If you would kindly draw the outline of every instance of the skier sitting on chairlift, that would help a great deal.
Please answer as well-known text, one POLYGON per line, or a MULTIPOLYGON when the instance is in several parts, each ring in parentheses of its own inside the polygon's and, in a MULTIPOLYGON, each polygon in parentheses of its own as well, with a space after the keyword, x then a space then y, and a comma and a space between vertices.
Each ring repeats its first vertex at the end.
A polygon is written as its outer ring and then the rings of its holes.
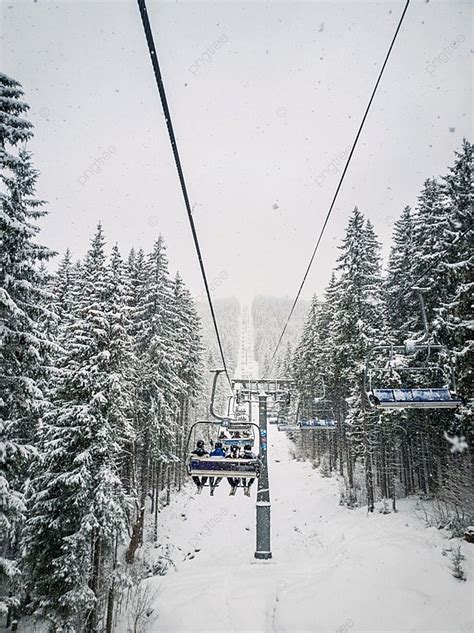
MULTIPOLYGON (((196 449, 192 451, 191 455, 195 455, 198 457, 203 457, 208 455, 208 453, 205 449, 204 440, 198 440, 196 445, 196 449)), ((207 477, 203 477, 201 478, 197 476, 193 476, 192 478, 197 487, 197 493, 200 494, 203 488, 207 481, 207 477)))
MULTIPOLYGON (((227 479, 231 487, 229 494, 231 496, 235 495, 235 493, 241 478, 229 477, 227 479)), ((230 453, 225 457, 232 459, 238 459, 239 455, 240 447, 238 446, 230 446, 230 453)))
MULTIPOLYGON (((225 458, 226 454, 223 448, 222 443, 218 441, 215 445, 214 449, 210 453, 210 457, 218 457, 225 458)), ((213 478, 215 477, 210 477, 209 481, 210 485, 210 495, 213 496, 216 487, 218 486, 222 479, 222 477, 213 478)))
MULTIPOLYGON (((240 459, 256 459, 256 456, 253 454, 251 445, 245 445, 243 453, 240 459)), ((242 481, 244 489, 244 494, 250 497, 250 488, 256 478, 249 478, 247 483, 246 478, 243 478, 242 481)))

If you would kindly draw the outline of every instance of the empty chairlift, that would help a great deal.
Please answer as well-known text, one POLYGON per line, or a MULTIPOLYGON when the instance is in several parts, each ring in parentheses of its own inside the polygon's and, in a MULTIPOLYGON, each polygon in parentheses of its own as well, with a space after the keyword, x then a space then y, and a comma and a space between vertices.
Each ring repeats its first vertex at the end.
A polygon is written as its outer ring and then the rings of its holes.
POLYGON ((364 378, 365 390, 369 404, 373 407, 381 409, 455 409, 463 403, 463 398, 456 393, 455 375, 450 351, 442 345, 408 341, 402 346, 377 346, 371 349, 367 357, 364 378), (388 354, 388 363, 384 366, 373 366, 373 359, 388 354), (431 359, 433 355, 439 360, 435 363, 431 359), (413 357, 409 366, 407 357, 413 357), (381 382, 377 376, 384 376, 381 382))
POLYGON ((463 403, 463 399, 456 391, 455 377, 451 353, 446 346, 426 342, 429 334, 423 298, 419 289, 415 289, 418 293, 424 330, 423 338, 415 341, 409 340, 403 345, 381 345, 373 347, 367 355, 364 374, 364 388, 370 406, 381 409, 455 409, 463 403))

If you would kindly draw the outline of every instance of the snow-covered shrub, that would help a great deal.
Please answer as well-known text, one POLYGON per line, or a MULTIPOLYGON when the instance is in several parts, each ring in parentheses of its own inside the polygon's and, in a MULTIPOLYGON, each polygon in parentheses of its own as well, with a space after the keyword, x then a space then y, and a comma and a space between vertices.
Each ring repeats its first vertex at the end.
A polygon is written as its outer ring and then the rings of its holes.
POLYGON ((471 523, 473 518, 472 511, 467 507, 463 507, 453 502, 437 499, 425 505, 420 501, 419 506, 423 513, 427 526, 433 526, 439 529, 448 529, 451 533, 452 537, 459 538, 464 537, 466 530, 471 523))
POLYGON ((158 616, 153 606, 157 599, 157 591, 152 588, 149 582, 142 581, 132 587, 130 591, 127 610, 128 616, 128 629, 129 633, 144 633, 147 631, 157 630, 153 626, 158 616))
POLYGON ((329 463, 329 459, 327 455, 324 455, 321 460, 321 462, 319 467, 320 473, 322 477, 328 478, 332 477, 332 472, 329 463))
POLYGON ((451 551, 451 566, 452 574, 457 580, 465 581, 466 577, 462 566, 462 562, 465 558, 461 551, 461 547, 459 546, 457 547, 453 547, 451 551))

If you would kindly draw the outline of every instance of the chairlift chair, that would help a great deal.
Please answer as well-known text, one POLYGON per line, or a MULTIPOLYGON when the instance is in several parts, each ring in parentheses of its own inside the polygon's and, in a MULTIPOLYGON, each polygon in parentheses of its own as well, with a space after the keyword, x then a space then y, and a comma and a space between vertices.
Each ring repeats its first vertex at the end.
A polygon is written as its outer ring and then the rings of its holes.
MULTIPOLYGON (((214 426, 217 428, 222 427, 221 422, 205 420, 194 423, 191 427, 188 435, 187 444, 187 471, 189 476, 206 477, 253 477, 258 478, 260 470, 260 460, 258 457, 254 459, 247 459, 223 457, 215 457, 205 456, 201 457, 192 454, 192 447, 196 442, 196 428, 200 425, 214 426)), ((238 438, 243 442, 242 446, 248 444, 253 445, 255 434, 254 437, 248 437, 238 438)), ((258 426, 252 423, 247 423, 244 428, 247 429, 254 427, 259 431, 258 426)), ((228 430, 233 428, 229 425, 224 427, 228 430)), ((224 444, 225 440, 218 438, 224 444)))
POLYGON ((421 289, 413 288, 417 292, 420 305, 421 316, 424 328, 423 336, 416 340, 407 340, 404 345, 381 345, 373 347, 369 352, 366 358, 364 374, 364 387, 367 399, 371 407, 382 409, 455 409, 465 402, 462 397, 456 393, 456 387, 454 370, 451 353, 446 346, 427 342, 429 337, 428 325, 425 307, 421 289), (443 377, 444 385, 435 385, 430 375, 429 386, 423 385, 419 379, 415 385, 406 383, 413 382, 406 379, 404 385, 390 385, 386 383, 380 386, 372 386, 373 375, 391 368, 383 368, 371 366, 372 359, 377 355, 388 353, 391 361, 396 354, 407 357, 425 356, 425 363, 406 367, 396 367, 397 373, 408 375, 421 372, 426 374, 440 373, 443 377), (427 364, 432 352, 446 356, 449 360, 447 369, 437 364, 427 364))
POLYGON ((299 403, 298 412, 299 423, 302 429, 323 430, 334 430, 338 427, 332 403, 326 396, 326 388, 323 375, 321 374, 322 392, 311 399, 307 399, 299 403))

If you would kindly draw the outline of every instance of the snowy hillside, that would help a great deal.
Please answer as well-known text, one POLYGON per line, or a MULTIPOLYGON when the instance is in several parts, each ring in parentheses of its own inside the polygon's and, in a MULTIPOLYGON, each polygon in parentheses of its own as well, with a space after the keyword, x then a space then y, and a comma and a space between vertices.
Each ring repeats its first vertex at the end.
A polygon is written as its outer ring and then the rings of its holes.
MULTIPOLYGON (((169 544, 176 569, 171 568, 165 576, 143 581, 149 584, 153 612, 149 617, 147 631, 164 633, 215 632, 261 633, 273 631, 280 633, 342 633, 383 632, 470 633, 473 629, 473 593, 474 554, 472 545, 461 543, 468 582, 457 581, 451 574, 449 550, 459 545, 459 540, 447 540, 445 532, 425 527, 416 509, 416 499, 401 500, 398 514, 367 514, 364 508, 353 510, 338 506, 339 488, 336 478, 325 478, 308 463, 291 460, 292 443, 285 435, 270 427, 270 466, 273 536, 273 561, 256 563, 253 558, 255 546, 255 501, 242 496, 228 497, 228 484, 223 482, 212 499, 206 492, 197 497, 191 484, 161 514, 158 543, 169 544)), ((144 557, 156 556, 156 551, 150 544, 144 557)), ((121 631, 128 631, 124 617, 121 631)))

